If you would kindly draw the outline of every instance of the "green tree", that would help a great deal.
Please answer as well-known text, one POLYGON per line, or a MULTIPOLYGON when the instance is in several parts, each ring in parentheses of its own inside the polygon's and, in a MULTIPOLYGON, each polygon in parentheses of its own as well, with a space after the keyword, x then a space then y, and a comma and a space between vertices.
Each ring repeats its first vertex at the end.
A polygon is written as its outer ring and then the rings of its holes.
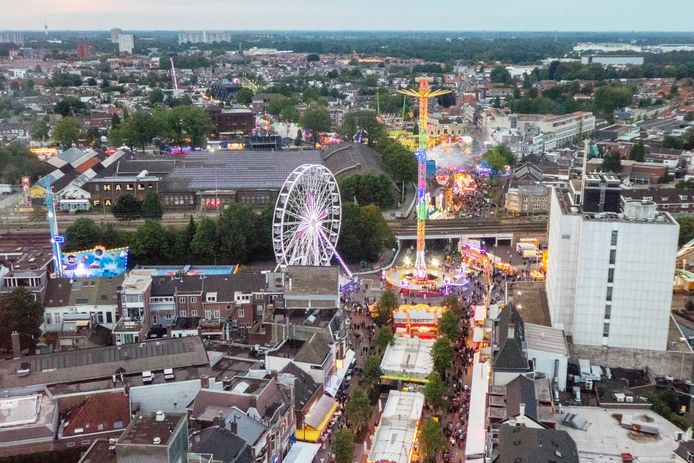
POLYGON ((337 128, 337 132, 340 137, 346 140, 352 140, 359 129, 365 130, 368 134, 365 138, 369 147, 373 147, 377 140, 382 138, 385 134, 385 128, 378 120, 378 115, 375 111, 365 110, 359 110, 357 111, 351 111, 345 114, 341 125, 337 128))
POLYGON ((603 172, 611 172, 618 173, 622 170, 621 161, 621 156, 618 150, 613 150, 603 156, 602 168, 603 172))
POLYGON ((218 240, 220 247, 220 253, 226 258, 235 263, 246 263, 254 250, 257 215, 249 207, 232 202, 219 218, 217 225, 218 229, 218 240))
POLYGON ((458 340, 461 334, 461 329, 459 323, 459 316, 456 315, 456 313, 448 309, 444 311, 444 312, 438 321, 438 330, 439 334, 443 335, 452 342, 454 342, 458 340))
POLYGON ((368 423, 368 420, 370 416, 371 410, 367 393, 361 388, 355 389, 351 398, 347 403, 345 409, 346 416, 355 429, 359 429, 368 423))
POLYGON ((642 141, 639 140, 638 142, 634 144, 631 150, 629 155, 629 159, 638 162, 643 162, 645 158, 645 147, 642 141))
POLYGON ((135 220, 142 217, 142 202, 138 200, 135 196, 126 193, 119 196, 115 204, 113 205, 111 210, 114 216, 119 220, 135 220))
POLYGON ((428 375, 427 379, 428 381, 425 385, 423 391, 427 404, 437 411, 443 411, 448 404, 447 396, 450 394, 450 390, 443 380, 438 372, 434 371, 428 375))
MULTIPOLYGON (((40 324, 41 326, 44 311, 42 305, 34 299, 33 295, 24 288, 18 288, 9 293, 2 294, 0 297, 0 346, 8 350, 12 348, 11 339, 11 333, 15 331, 19 333, 20 337, 20 346, 22 350, 28 349, 32 352, 41 335, 40 324)), ((18 352, 13 354, 18 357, 18 352)))
POLYGON ((394 334, 390 327, 386 325, 380 327, 376 334, 375 340, 377 345, 382 349, 386 349, 389 344, 393 343, 394 339, 394 334))
POLYGON ((442 306, 446 308, 448 311, 452 311, 458 318, 462 317, 462 308, 458 296, 450 295, 445 298, 442 303, 442 306))
POLYGON ((395 202, 395 198, 393 192, 393 186, 391 181, 385 174, 376 174, 371 171, 361 175, 352 175, 340 181, 339 186, 343 202, 354 200, 360 205, 375 204, 382 208, 389 208, 393 206, 395 202))
POLYGON ((364 362, 363 370, 362 374, 362 378, 366 383, 369 387, 373 385, 378 383, 382 374, 380 366, 381 359, 377 356, 368 356, 364 362))
POLYGON ((116 128, 111 130, 111 141, 115 144, 125 144, 131 147, 137 146, 141 148, 143 153, 146 147, 157 134, 160 130, 159 122, 149 113, 144 111, 137 111, 116 128))
POLYGON ((676 219, 680 227, 679 232, 679 245, 681 246, 685 244, 694 239, 694 216, 690 215, 677 215, 676 219))
POLYGON ((114 113, 111 118, 111 128, 116 128, 120 126, 121 120, 120 116, 118 114, 114 113))
POLYGON ((446 447, 446 440, 439 422, 431 418, 428 418, 422 427, 419 438, 419 444, 424 463, 433 463, 438 461, 438 456, 446 447))
POLYGON ((56 125, 53 131, 53 137, 56 142, 64 147, 68 148, 79 139, 82 126, 78 120, 72 117, 63 117, 56 125))
POLYGON ((99 243, 108 248, 114 248, 127 246, 129 243, 129 233, 124 232, 111 222, 101 224, 100 239, 99 243))
POLYGON ((197 257, 206 260, 211 259, 216 251, 217 245, 217 225, 215 221, 208 218, 202 218, 199 222, 196 228, 190 245, 192 253, 197 257))
POLYGON ((64 249, 67 251, 74 251, 90 249, 99 244, 101 244, 102 232, 101 228, 92 219, 84 217, 79 217, 66 229, 65 236, 66 239, 64 249))
POLYGON ((432 356, 435 368, 442 376, 452 366, 455 356, 455 352, 449 340, 444 337, 439 337, 434 343, 432 350, 432 356))
POLYGON ((173 251, 175 243, 175 236, 170 229, 165 226, 159 221, 147 220, 144 224, 137 228, 132 238, 131 248, 131 252, 138 262, 149 263, 155 262, 160 263, 174 261, 177 256, 173 256, 173 251))
POLYGON ((242 105, 248 106, 252 104, 253 100, 254 93, 252 89, 245 87, 238 89, 236 96, 236 102, 242 105))
POLYGON ((404 193, 404 184, 416 181, 417 175, 417 158, 399 142, 394 140, 384 138, 378 140, 376 150, 381 154, 386 172, 390 175, 393 181, 401 185, 401 189, 404 193))
POLYGON ((352 431, 346 428, 342 428, 335 438, 333 445, 333 451, 335 455, 336 463, 352 463, 354 455, 354 439, 352 431))
MULTIPOLYGON (((197 229, 197 225, 194 220, 192 214, 188 224, 182 233, 176 233, 175 250, 175 256, 189 256, 193 254, 192 247, 192 243, 197 229)), ((216 227, 215 232, 213 239, 216 239, 216 227)))
POLYGON ((395 242, 392 232, 384 219, 378 206, 370 205, 360 207, 351 202, 343 203, 342 212, 342 221, 340 237, 338 244, 338 250, 342 258, 349 262, 376 261, 384 248, 394 246, 395 242))
POLYGON ((155 114, 155 120, 160 122, 161 132, 167 140, 173 146, 179 146, 204 147, 207 145, 206 136, 213 126, 208 113, 202 108, 190 105, 179 105, 167 111, 160 111, 155 114))
POLYGON ((506 166, 512 167, 515 163, 515 156, 506 145, 498 145, 487 151, 481 158, 488 163, 493 175, 495 176, 504 171, 506 166))
POLYGON ((165 95, 163 91, 159 88, 157 87, 152 90, 149 94, 149 100, 150 104, 154 105, 163 103, 165 99, 165 95))
POLYGON ((40 141, 47 141, 49 138, 49 127, 47 123, 42 119, 38 119, 32 124, 31 131, 31 135, 33 140, 40 141))
POLYGON ((509 71, 503 66, 495 66, 490 73, 490 78, 493 83, 512 84, 513 80, 509 71))
POLYGON ((296 106, 296 101, 295 99, 287 97, 271 100, 266 108, 268 113, 277 117, 282 121, 295 122, 300 119, 296 106))
POLYGON ((399 305, 397 297, 393 291, 389 289, 386 289, 379 298, 376 305, 376 314, 375 323, 379 326, 384 326, 392 319, 393 313, 398 307, 399 305))
POLYGON ((297 146, 297 147, 302 145, 303 143, 303 132, 301 129, 297 129, 297 134, 294 140, 294 145, 297 146))
POLYGON ((148 190, 146 194, 142 203, 142 216, 147 219, 162 219, 163 211, 159 197, 159 195, 153 190, 148 190))
POLYGON ((305 110, 301 120, 301 126, 312 133, 312 141, 317 144, 320 134, 326 132, 330 131, 331 127, 332 127, 330 115, 326 107, 314 105, 309 107, 305 110))

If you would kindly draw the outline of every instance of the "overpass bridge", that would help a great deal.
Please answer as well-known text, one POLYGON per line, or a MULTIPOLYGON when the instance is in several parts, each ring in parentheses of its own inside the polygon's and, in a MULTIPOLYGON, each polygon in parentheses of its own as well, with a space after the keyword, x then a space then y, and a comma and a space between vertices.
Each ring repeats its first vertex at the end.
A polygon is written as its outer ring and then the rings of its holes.
MULTIPOLYGON (((476 239, 485 238, 499 240, 510 240, 527 237, 542 237, 546 236, 548 225, 546 221, 530 221, 487 219, 453 219, 429 220, 426 224, 426 239, 476 239)), ((388 224, 397 240, 416 240, 416 221, 412 220, 389 221, 388 224)))

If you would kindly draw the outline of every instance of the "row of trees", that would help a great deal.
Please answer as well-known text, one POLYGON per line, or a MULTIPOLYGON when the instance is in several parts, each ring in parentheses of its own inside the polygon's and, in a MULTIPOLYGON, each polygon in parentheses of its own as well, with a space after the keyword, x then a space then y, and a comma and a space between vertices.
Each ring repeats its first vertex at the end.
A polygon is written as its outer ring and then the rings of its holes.
POLYGON ((159 197, 155 191, 149 190, 145 195, 144 199, 141 201, 134 196, 129 194, 121 195, 111 209, 111 211, 116 218, 120 220, 134 220, 142 218, 149 219, 161 219, 163 212, 159 197))
POLYGON ((395 205, 395 197, 393 193, 393 184, 390 178, 384 174, 376 174, 371 172, 361 175, 354 175, 341 180, 339 184, 340 191, 343 201, 353 201, 358 204, 375 204, 382 208, 389 208, 395 205))
POLYGON ((20 184, 22 176, 30 176, 33 182, 38 178, 49 173, 52 167, 29 153, 26 147, 19 143, 15 142, 4 145, 0 145, 0 182, 16 185, 20 184))
POLYGON ((110 134, 111 141, 115 146, 124 144, 132 148, 137 147, 143 150, 156 137, 162 138, 164 142, 172 146, 206 147, 206 136, 213 126, 208 114, 203 108, 191 105, 180 105, 169 109, 161 108, 152 113, 144 111, 138 111, 128 117, 119 125, 113 128, 110 134))
MULTIPOLYGON (((272 224, 274 208, 270 206, 258 213, 251 208, 237 203, 230 203, 217 219, 203 218, 195 221, 192 217, 187 227, 183 229, 162 225, 158 220, 148 220, 131 233, 125 232, 111 222, 99 226, 92 219, 83 217, 77 219, 66 231, 66 250, 88 249, 100 244, 111 247, 130 246, 133 260, 138 263, 180 264, 193 262, 204 263, 219 263, 223 262, 244 263, 255 261, 271 260, 273 256, 272 239, 272 224)), ((349 262, 376 261, 383 249, 394 245, 394 238, 377 205, 360 206, 351 203, 343 204, 343 217, 341 235, 337 245, 342 257, 349 262)), ((155 192, 149 193, 142 202, 129 195, 123 195, 113 207, 114 216, 129 219, 139 218, 156 219, 161 217, 161 207, 155 192)))

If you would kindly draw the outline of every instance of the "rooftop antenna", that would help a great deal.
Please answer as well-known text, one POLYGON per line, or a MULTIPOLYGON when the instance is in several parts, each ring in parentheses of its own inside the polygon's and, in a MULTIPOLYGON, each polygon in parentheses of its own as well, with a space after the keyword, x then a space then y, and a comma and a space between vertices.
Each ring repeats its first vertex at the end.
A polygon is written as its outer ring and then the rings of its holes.
POLYGON ((44 23, 45 35, 46 39, 48 37, 48 33, 47 18, 44 18, 44 23))

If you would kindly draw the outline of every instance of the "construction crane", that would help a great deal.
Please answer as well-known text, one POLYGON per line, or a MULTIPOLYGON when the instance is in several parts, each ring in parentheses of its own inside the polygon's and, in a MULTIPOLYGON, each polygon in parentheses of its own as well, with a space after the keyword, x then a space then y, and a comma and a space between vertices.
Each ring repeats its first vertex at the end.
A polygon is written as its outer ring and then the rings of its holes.
POLYGON ((178 96, 180 92, 178 87, 176 73, 175 74, 174 54, 170 52, 169 56, 169 60, 171 65, 171 72, 174 88, 173 92, 173 96, 176 97, 178 96))

